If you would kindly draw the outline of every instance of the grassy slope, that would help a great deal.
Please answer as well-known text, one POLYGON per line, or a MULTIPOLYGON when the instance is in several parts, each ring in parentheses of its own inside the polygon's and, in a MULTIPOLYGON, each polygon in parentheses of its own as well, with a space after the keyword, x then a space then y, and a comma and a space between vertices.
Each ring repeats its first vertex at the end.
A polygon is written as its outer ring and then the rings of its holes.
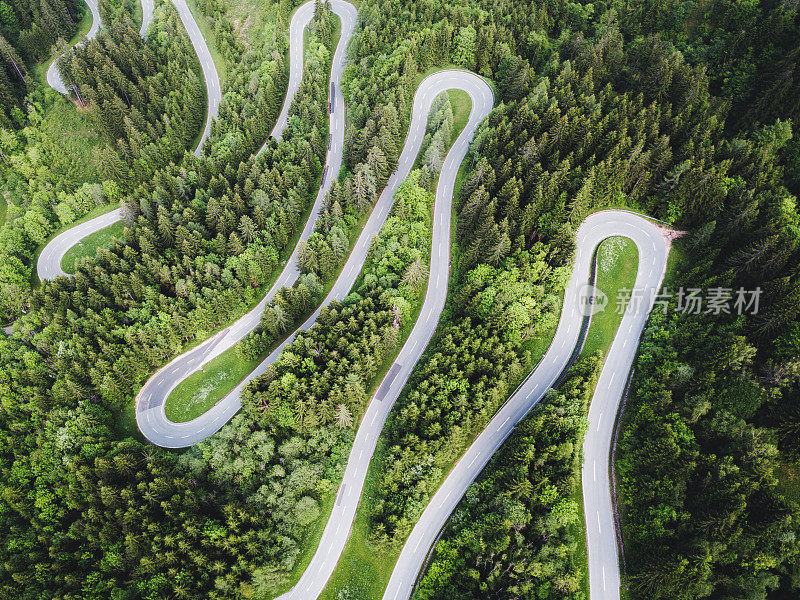
POLYGON ((462 90, 452 89, 447 91, 453 112, 454 120, 453 132, 461 132, 466 125, 468 121, 471 110, 471 99, 468 93, 462 90))
POLYGON ((191 420, 201 415, 223 398, 259 364, 262 359, 248 360, 241 358, 234 347, 205 364, 201 370, 192 374, 177 387, 169 397, 165 406, 166 417, 176 422, 183 422, 191 420))
POLYGON ((629 238, 613 237, 602 242, 597 248, 597 276, 596 287, 609 298, 605 310, 594 315, 587 336, 583 351, 584 356, 589 356, 598 350, 606 354, 612 342, 622 318, 622 312, 617 310, 617 293, 624 288, 631 289, 635 281, 638 264, 638 251, 635 244, 629 238))
POLYGON ((39 126, 53 159, 52 169, 55 174, 61 176, 77 187, 84 183, 93 183, 99 181, 99 157, 96 151, 102 146, 101 135, 96 123, 96 117, 88 110, 79 107, 53 90, 48 96, 43 107, 42 121, 39 126))
POLYGON ((120 221, 109 226, 86 237, 81 240, 74 246, 69 249, 62 259, 61 266, 64 271, 70 274, 74 273, 76 263, 85 257, 95 257, 98 248, 107 248, 111 246, 115 239, 124 237, 124 223, 120 221))

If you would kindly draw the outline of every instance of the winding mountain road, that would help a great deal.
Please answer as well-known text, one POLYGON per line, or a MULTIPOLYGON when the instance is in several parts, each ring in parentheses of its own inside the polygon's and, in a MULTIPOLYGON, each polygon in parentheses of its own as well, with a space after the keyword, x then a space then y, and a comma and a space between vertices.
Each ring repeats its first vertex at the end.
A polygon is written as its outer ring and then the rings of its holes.
MULTIPOLYGON (((396 172, 391 176, 347 262, 323 306, 335 298, 342 299, 348 294, 360 273, 373 238, 379 231, 390 211, 396 189, 409 175, 418 155, 427 125, 427 120, 433 100, 442 92, 451 89, 461 89, 469 94, 473 105, 468 122, 452 146, 443 164, 437 187, 434 207, 429 284, 419 316, 409 336, 368 405, 357 432, 331 514, 313 558, 296 585, 278 600, 309 600, 318 596, 325 587, 345 547, 359 503, 370 461, 387 417, 434 333, 445 304, 449 277, 451 208, 456 176, 479 124, 490 112, 494 103, 493 93, 486 81, 467 71, 449 70, 434 73, 421 82, 415 94, 411 124, 396 172)), ((312 326, 320 309, 300 328, 305 330, 312 326)), ((280 353, 280 347, 264 362, 276 360, 280 353)))
POLYGON ((608 473, 611 435, 623 389, 644 327, 664 275, 670 244, 662 230, 643 217, 624 211, 611 210, 595 213, 585 219, 576 233, 577 255, 571 278, 566 289, 560 320, 551 345, 539 365, 506 403, 472 444, 431 499, 401 551, 382 600, 408 600, 428 551, 461 498, 516 426, 542 398, 568 366, 579 340, 586 309, 586 293, 595 250, 600 242, 611 236, 629 237, 639 250, 639 267, 634 288, 642 294, 638 305, 632 301, 626 310, 601 372, 589 413, 589 427, 584 446, 584 464, 582 472, 589 561, 590 596, 592 600, 613 600, 619 598, 619 569, 608 473))
MULTIPOLYGON (((40 280, 47 280, 66 275, 61 266, 61 261, 68 250, 82 239, 122 219, 122 211, 118 208, 91 220, 71 228, 57 236, 47 244, 40 254, 37 263, 37 274, 40 280)), ((199 156, 203 144, 209 135, 212 119, 217 117, 221 93, 217 71, 205 41, 189 9, 184 0, 174 0, 175 6, 201 63, 206 84, 208 103, 205 128, 194 154, 199 156)), ((65 95, 68 93, 57 67, 58 58, 52 62, 47 74, 47 82, 56 90, 65 95)), ((143 38, 153 18, 154 6, 153 0, 142 0, 143 17, 140 33, 143 38)), ((86 0, 93 14, 93 25, 85 39, 93 39, 101 26, 98 4, 98 0, 86 0)))
POLYGON ((196 156, 200 156, 202 147, 209 135, 211 130, 212 122, 218 115, 219 104, 221 100, 221 88, 218 73, 214 62, 205 40, 185 0, 173 0, 173 3, 186 30, 200 62, 205 82, 207 95, 207 111, 205 127, 200 140, 194 152, 196 156))
POLYGON ((619 600, 621 582, 615 520, 610 481, 612 466, 610 462, 612 438, 619 409, 642 332, 665 274, 670 243, 666 230, 630 213, 615 211, 621 225, 606 224, 606 235, 613 229, 635 242, 639 255, 639 264, 632 299, 624 314, 595 387, 588 416, 589 423, 583 446, 582 488, 588 555, 588 571, 591 600, 619 600))
MULTIPOLYGON (((314 16, 315 2, 306 2, 294 11, 290 24, 290 65, 289 78, 285 99, 273 130, 259 152, 263 151, 273 137, 280 140, 283 130, 287 127, 291 105, 301 85, 304 67, 304 33, 314 16)), ((334 106, 344 106, 343 96, 338 86, 346 61, 346 49, 357 21, 357 11, 353 5, 342 0, 337 0, 331 3, 331 9, 340 19, 342 28, 340 38, 332 60, 331 81, 335 86, 334 106)), ((344 131, 344 109, 333 112, 337 121, 335 132, 332 125, 329 133, 339 133, 338 125, 342 126, 342 137, 339 144, 330 151, 336 153, 340 166, 344 131)))
MULTIPOLYGON (((185 0, 173 0, 174 5, 185 28, 198 57, 206 84, 207 100, 207 111, 205 127, 199 142, 195 151, 195 155, 199 156, 203 144, 210 134, 212 122, 218 115, 219 104, 221 100, 221 88, 218 74, 211 54, 195 20, 185 0)), ((47 72, 47 81, 50 86, 62 94, 67 95, 68 91, 58 68, 59 57, 51 62, 47 72)), ((85 0, 92 14, 93 19, 91 27, 85 38, 79 44, 84 44, 95 37, 102 26, 98 0, 85 0)), ((153 18, 154 8, 154 0, 141 0, 143 14, 140 35, 144 37, 153 18)))
MULTIPOLYGON (((384 595, 384 600, 408 599, 428 551, 460 499, 519 421, 537 404, 567 366, 579 341, 585 309, 586 286, 596 246, 610 236, 628 236, 638 246, 640 261, 635 288, 645 293, 641 304, 626 311, 599 378, 589 413, 589 426, 584 445, 583 487, 592 600, 618 600, 620 577, 609 481, 609 448, 618 406, 645 322, 663 278, 669 247, 668 238, 648 220, 624 211, 603 211, 589 216, 577 231, 577 256, 555 337, 543 360, 476 439, 434 495, 403 548, 384 595)), ((337 281, 321 306, 346 297, 361 271, 372 240, 389 214, 397 187, 410 173, 424 137, 431 102, 440 92, 457 88, 468 92, 473 103, 469 121, 445 159, 436 193, 429 286, 419 317, 409 337, 368 406, 356 436, 332 512, 315 555, 297 584, 281 600, 316 598, 325 587, 346 544, 362 492, 367 470, 386 418, 435 331, 445 303, 449 276, 451 204, 455 179, 478 125, 491 110, 495 98, 486 82, 470 72, 452 70, 435 73, 424 80, 416 91, 410 127, 397 169, 378 200, 337 281)), ((171 448, 187 447, 218 431, 241 408, 240 393, 246 384, 273 363, 298 332, 313 326, 321 307, 255 369, 246 380, 202 416, 185 423, 170 422, 165 415, 165 400, 176 386, 204 364, 236 344, 258 325, 264 308, 280 287, 292 285, 299 276, 296 247, 272 288, 256 307, 229 327, 169 363, 147 381, 136 398, 136 420, 142 432, 152 443, 171 448)), ((345 122, 344 100, 340 88, 346 48, 357 21, 357 9, 343 0, 332 0, 332 8, 342 21, 341 37, 332 61, 331 84, 333 92, 330 128, 332 143, 326 161, 327 173, 338 173, 342 163, 345 122)), ((294 14, 290 28, 290 74, 286 98, 271 137, 279 138, 287 125, 290 105, 301 84, 303 68, 303 34, 314 12, 314 1, 302 5, 294 14)), ((37 270, 42 280, 64 274, 59 263, 68 249, 84 237, 120 219, 119 208, 59 235, 42 252, 37 270)), ((209 100, 206 127, 196 153, 209 134, 221 95, 214 63, 185 0, 173 0, 203 66, 209 100)), ((332 177, 325 177, 300 239, 305 241, 312 233, 332 177)), ((144 14, 142 34, 152 18, 152 0, 142 0, 144 14)))
POLYGON ((40 253, 37 263, 37 274, 40 280, 48 280, 68 274, 62 270, 62 260, 68 250, 89 235, 109 226, 122 219, 122 212, 119 207, 90 220, 75 226, 63 232, 51 240, 40 253))
MULTIPOLYGON (((53 60, 48 68, 46 75, 47 83, 55 90, 64 95, 69 93, 58 68, 58 63, 60 56, 53 60)), ((102 23, 99 11, 99 0, 84 0, 92 13, 92 23, 89 31, 85 37, 78 45, 84 44, 95 37, 102 26, 102 23)))
MULTIPOLYGON (((175 423, 166 418, 165 403, 171 391, 191 374, 201 369, 202 365, 233 346, 258 326, 264 309, 277 291, 285 286, 291 286, 300 276, 298 264, 299 248, 298 243, 274 284, 258 305, 234 323, 196 347, 177 357, 153 375, 140 390, 136 400, 136 415, 139 428, 148 440, 164 447, 186 447, 198 442, 219 430, 241 407, 239 395, 247 382, 265 371, 280 349, 272 354, 237 387, 207 412, 189 422, 175 423)), ((331 81, 337 98, 334 102, 334 111, 330 114, 329 129, 332 139, 326 162, 328 173, 338 173, 342 165, 345 125, 345 107, 339 84, 346 60, 346 47, 357 22, 357 11, 352 5, 342 0, 332 0, 331 7, 341 20, 341 36, 332 60, 331 81)), ((305 28, 313 16, 314 1, 301 6, 294 14, 290 27, 291 47, 300 46, 302 51, 290 53, 290 94, 285 97, 284 107, 272 133, 272 137, 279 138, 288 121, 285 116, 299 86, 298 74, 302 77, 303 63, 303 38, 305 28)), ((308 219, 299 240, 307 241, 313 232, 333 177, 327 177, 322 183, 308 219)))

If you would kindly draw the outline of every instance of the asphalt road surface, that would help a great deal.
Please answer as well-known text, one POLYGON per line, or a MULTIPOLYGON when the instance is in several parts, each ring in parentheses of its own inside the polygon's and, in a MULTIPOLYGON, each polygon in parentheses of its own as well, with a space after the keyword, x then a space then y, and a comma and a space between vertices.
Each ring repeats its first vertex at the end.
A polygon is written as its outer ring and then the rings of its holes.
POLYGON ((384 595, 383 600, 407 600, 428 552, 458 502, 511 432, 553 385, 567 366, 578 343, 586 308, 586 292, 595 249, 602 240, 612 236, 626 236, 636 243, 639 253, 639 266, 635 286, 643 295, 638 307, 631 303, 625 313, 602 370, 592 402, 589 418, 590 427, 584 447, 583 483, 589 562, 590 595, 593 600, 611 600, 619 597, 619 572, 616 541, 608 480, 608 466, 611 435, 619 403, 640 337, 665 272, 669 243, 660 229, 642 217, 623 211, 602 211, 589 216, 577 230, 577 256, 571 279, 566 290, 560 320, 552 344, 538 366, 479 435, 433 496, 402 549, 384 595))
POLYGON ((636 243, 640 259, 634 290, 647 290, 641 297, 635 292, 621 322, 598 380, 588 414, 589 427, 585 436, 583 450, 582 484, 588 555, 590 600, 619 600, 621 583, 617 541, 610 487, 610 453, 614 426, 641 335, 652 306, 652 300, 660 287, 665 273, 670 244, 668 239, 658 234, 664 232, 651 223, 628 213, 621 213, 620 220, 625 223, 619 234, 630 238, 636 243))
MULTIPOLYGON (((136 400, 136 414, 138 426, 147 439, 158 445, 175 448, 189 446, 217 432, 241 407, 239 395, 246 382, 262 373, 273 357, 268 358, 240 385, 203 415, 187 423, 175 423, 168 420, 165 413, 165 402, 171 391, 181 382, 207 362, 233 346, 258 326, 264 309, 277 291, 285 286, 291 286, 299 277, 297 245, 273 286, 258 305, 228 328, 224 329, 193 349, 177 357, 153 375, 140 390, 136 400)), ((331 7, 341 20, 341 34, 332 62, 331 80, 337 97, 329 122, 332 143, 326 159, 328 173, 338 173, 342 165, 345 125, 344 101, 339 85, 345 62, 346 47, 357 21, 357 11, 352 5, 342 0, 332 0, 331 7)), ((299 87, 298 73, 302 76, 304 30, 313 15, 314 1, 302 5, 295 13, 290 24, 290 84, 281 114, 271 135, 279 138, 288 121, 285 115, 299 87)), ((329 175, 321 186, 309 217, 299 239, 305 241, 312 234, 326 194, 333 180, 329 175)))
POLYGON ((69 249, 85 237, 118 221, 122 218, 121 208, 118 208, 71 228, 60 234, 51 240, 40 253, 37 264, 37 274, 40 280, 49 280, 59 276, 67 275, 63 270, 61 265, 63 257, 69 249))
POLYGON ((219 78, 215 65, 207 45, 191 12, 185 0, 173 0, 174 5, 187 32, 200 62, 206 86, 207 96, 207 114, 204 130, 194 154, 199 157, 204 142, 210 134, 212 122, 218 115, 218 110, 221 99, 221 90, 219 78))
POLYGON ((144 38, 145 37, 150 24, 152 21, 154 10, 154 0, 141 0, 142 10, 143 14, 142 18, 142 22, 140 30, 140 36, 144 38))
MULTIPOLYGON (((47 71, 46 76, 47 81, 50 86, 61 94, 66 95, 68 91, 59 71, 57 64, 60 56, 52 61, 47 71)), ((84 41, 78 43, 83 44, 87 40, 93 39, 97 34, 102 25, 99 9, 99 4, 98 0, 85 0, 92 14, 92 24, 89 31, 85 37, 84 41)))

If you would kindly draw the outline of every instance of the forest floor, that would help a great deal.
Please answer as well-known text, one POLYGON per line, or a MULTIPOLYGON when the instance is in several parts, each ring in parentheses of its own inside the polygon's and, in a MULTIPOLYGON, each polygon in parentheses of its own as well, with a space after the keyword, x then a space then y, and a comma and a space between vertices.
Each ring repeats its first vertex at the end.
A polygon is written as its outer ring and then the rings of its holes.
POLYGON ((74 274, 76 263, 83 258, 96 256, 98 248, 109 248, 113 244, 114 240, 123 238, 125 225, 123 221, 119 221, 88 236, 69 249, 62 259, 61 267, 67 274, 74 274))

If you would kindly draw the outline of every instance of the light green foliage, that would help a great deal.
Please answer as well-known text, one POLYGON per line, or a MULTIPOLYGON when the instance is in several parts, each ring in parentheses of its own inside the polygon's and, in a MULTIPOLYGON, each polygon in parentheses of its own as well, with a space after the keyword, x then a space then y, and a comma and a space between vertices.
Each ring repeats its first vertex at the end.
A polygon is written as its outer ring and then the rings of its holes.
POLYGON ((271 567, 264 566, 252 576, 255 587, 267 585, 266 574, 271 572, 273 582, 282 581, 290 573, 299 553, 298 547, 308 529, 321 515, 319 500, 325 497, 341 475, 346 457, 344 450, 352 440, 352 433, 343 432, 330 428, 318 428, 313 431, 288 437, 281 433, 254 427, 245 414, 239 414, 218 433, 192 448, 179 460, 194 476, 211 478, 217 486, 234 486, 247 506, 270 515, 269 524, 260 532, 265 542, 270 541, 267 550, 271 567))
POLYGON ((84 216, 120 199, 120 187, 111 180, 98 185, 83 181, 85 173, 73 169, 62 153, 72 151, 71 145, 63 146, 59 140, 53 140, 47 132, 52 125, 43 116, 45 109, 36 102, 29 111, 29 124, 6 146, 11 151, 7 156, 9 167, 6 172, 5 201, 9 203, 6 221, 0 232, 0 320, 6 320, 19 314, 29 297, 29 279, 36 250, 60 229, 70 225, 84 216))
POLYGON ((308 496, 303 496, 294 508, 295 515, 299 524, 304 527, 309 525, 318 519, 320 515, 320 511, 318 503, 312 498, 308 496))
POLYGON ((529 280, 524 280, 518 267, 507 270, 497 269, 488 265, 481 265, 469 273, 466 279, 467 291, 463 297, 473 296, 465 308, 466 314, 474 316, 498 328, 502 333, 504 339, 516 344, 538 336, 549 330, 556 324, 557 314, 554 309, 559 302, 558 297, 551 293, 546 292, 547 286, 535 282, 553 274, 545 260, 547 249, 541 246, 532 250, 537 260, 530 265, 529 280))
POLYGON ((533 249, 506 260, 499 270, 484 264, 469 272, 455 299, 456 314, 444 327, 433 353, 423 359, 398 402, 397 414, 388 432, 388 451, 383 458, 377 497, 372 506, 372 541, 383 549, 397 548, 403 541, 441 480, 444 469, 460 456, 473 433, 479 431, 523 377, 529 356, 522 346, 523 339, 529 339, 551 327, 555 320, 557 301, 544 290, 556 290, 556 271, 548 266, 546 246, 538 244, 533 249))
POLYGON ((468 69, 473 69, 475 63, 476 41, 477 34, 474 28, 470 25, 460 28, 458 33, 455 38, 452 60, 455 64, 468 69))
POLYGON ((586 599, 580 589, 580 582, 585 575, 577 562, 578 552, 585 542, 581 537, 582 528, 576 526, 582 519, 581 509, 571 497, 579 484, 580 452, 588 404, 601 363, 597 356, 576 365, 558 393, 551 391, 529 417, 521 423, 492 460, 481 479, 471 485, 449 522, 433 553, 431 561, 416 594, 423 600, 479 600, 500 592, 546 600, 586 599))
POLYGON ((431 173, 439 173, 443 162, 452 140, 454 121, 453 112, 448 92, 442 92, 435 99, 432 104, 426 132, 420 151, 423 163, 431 173))

